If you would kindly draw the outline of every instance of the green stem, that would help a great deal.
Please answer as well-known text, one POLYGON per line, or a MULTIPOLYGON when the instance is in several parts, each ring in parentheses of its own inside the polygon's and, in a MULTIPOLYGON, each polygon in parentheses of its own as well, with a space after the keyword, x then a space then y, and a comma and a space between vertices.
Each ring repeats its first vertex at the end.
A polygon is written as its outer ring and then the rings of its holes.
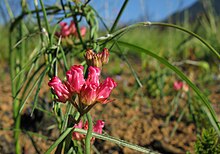
POLYGON ((88 122, 88 130, 86 135, 85 144, 85 152, 86 154, 90 154, 90 146, 91 142, 92 132, 93 127, 91 115, 88 113, 86 113, 86 115, 88 122))
MULTIPOLYGON (((73 14, 73 19, 75 23, 76 28, 79 39, 84 49, 86 49, 86 46, 84 42, 83 41, 80 30, 77 18, 76 14, 73 14)), ((75 9, 74 11, 72 7, 69 3, 69 7, 71 11, 75 13, 75 9)))
POLYGON ((67 128, 62 134, 50 147, 45 153, 46 154, 51 154, 52 150, 62 142, 69 133, 71 133, 71 131, 72 131, 74 127, 69 127, 71 128, 67 128))
POLYGON ((109 33, 112 33, 115 29, 121 16, 123 12, 126 7, 127 4, 129 0, 125 0, 123 4, 117 17, 112 27, 111 28, 109 33))
POLYGON ((42 8, 44 19, 46 25, 46 29, 49 36, 50 42, 51 43, 50 33, 50 29, 47 17, 47 13, 42 0, 40 0, 40 3, 42 8))
POLYGON ((14 131, 15 144, 16 154, 20 154, 21 152, 20 144, 19 140, 20 132, 20 124, 21 116, 18 112, 16 119, 15 117, 15 133, 14 131))
POLYGON ((19 102, 16 98, 16 90, 17 92, 16 82, 13 81, 14 76, 15 78, 16 70, 16 57, 18 57, 14 54, 16 54, 13 50, 12 39, 14 36, 13 37, 12 32, 9 32, 9 52, 10 72, 11 84, 11 88, 13 100, 13 113, 14 125, 14 129, 17 131, 14 131, 15 147, 15 152, 16 154, 20 154, 21 153, 20 142, 19 144, 20 127, 20 116, 18 112, 19 106, 19 102))
MULTIPOLYGON (((77 128, 75 128, 71 126, 72 127, 68 127, 60 136, 49 148, 45 153, 46 154, 50 154, 51 153, 53 149, 61 144, 62 144, 63 140, 71 133, 72 133, 72 130, 75 129, 77 128)), ((82 116, 81 114, 76 121, 73 125, 73 126, 78 123, 79 123, 80 120, 82 116)))
MULTIPOLYGON (((35 14, 36 12, 42 12, 42 9, 38 9, 38 11, 37 10, 27 11, 21 12, 23 13, 14 19, 16 20, 13 20, 12 24, 10 26, 10 31, 12 31, 20 21, 21 20, 26 16, 29 14, 35 14)), ((50 11, 48 14, 54 14, 62 10, 60 9, 62 8, 60 8, 56 6, 53 6, 45 8, 45 10, 50 11)))
POLYGON ((10 19, 14 19, 14 16, 12 11, 8 2, 8 0, 4 0, 4 3, 8 12, 10 19))
MULTIPOLYGON (((36 13, 38 26, 40 31, 42 30, 42 27, 40 17, 38 8, 38 4, 37 0, 34 1, 34 2, 36 13)), ((40 33, 41 42, 43 45, 43 35, 44 34, 40 33)))

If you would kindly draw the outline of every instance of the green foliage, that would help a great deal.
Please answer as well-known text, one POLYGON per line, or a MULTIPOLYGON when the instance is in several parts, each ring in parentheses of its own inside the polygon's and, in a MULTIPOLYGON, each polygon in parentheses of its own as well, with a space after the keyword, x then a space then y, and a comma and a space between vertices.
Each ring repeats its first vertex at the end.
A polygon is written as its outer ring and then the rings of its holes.
POLYGON ((166 85, 169 86, 169 85, 170 84, 166 82, 169 74, 169 71, 166 69, 162 69, 164 70, 151 71, 150 74, 146 80, 147 92, 150 95, 148 96, 159 98, 163 98, 163 97, 165 93, 169 93, 171 89, 170 86, 169 88, 165 87, 166 85))
POLYGON ((198 136, 198 138, 195 144, 195 150, 196 154, 219 154, 220 152, 220 147, 219 138, 216 132, 213 128, 209 128, 211 129, 203 129, 201 136, 198 136))

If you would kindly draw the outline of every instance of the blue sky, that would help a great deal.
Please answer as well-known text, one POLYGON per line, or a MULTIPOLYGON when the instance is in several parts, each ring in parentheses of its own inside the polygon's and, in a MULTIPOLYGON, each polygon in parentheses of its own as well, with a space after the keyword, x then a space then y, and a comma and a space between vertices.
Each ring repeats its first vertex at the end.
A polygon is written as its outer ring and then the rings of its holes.
MULTIPOLYGON (((188 7, 195 3, 198 0, 130 0, 128 3, 124 13, 121 18, 121 22, 124 23, 135 21, 160 21, 164 19, 173 13, 177 11, 180 11, 187 7, 188 7)), ((122 0, 107 0, 103 3, 97 3, 97 1, 91 1, 91 3, 101 15, 108 24, 111 24, 114 20, 118 13, 124 1, 122 0)))
MULTIPOLYGON (((185 8, 190 6, 198 0, 129 0, 128 4, 121 18, 120 23, 124 23, 142 21, 160 21, 164 19, 174 12, 179 11, 185 8)), ((125 0, 91 0, 90 4, 96 9, 103 18, 106 23, 110 26, 114 21, 124 1, 125 0)), ((21 11, 20 6, 20 0, 7 0, 9 1, 11 5, 16 5, 16 9, 14 10, 13 11, 16 17, 20 12, 21 11)), ((44 2, 48 5, 54 4, 55 0, 44 0, 44 2)), ((5 10, 5 8, 4 4, 2 5, 4 6, 0 8, 0 13, 4 10, 5 10)), ((2 13, 0 15, 0 23, 3 23, 2 13)), ((8 17, 7 13, 4 13, 4 16, 8 17)), ((1 0, 0 4, 5 3, 3 2, 5 1, 1 0)), ((34 2, 34 0, 30 1, 34 2)))

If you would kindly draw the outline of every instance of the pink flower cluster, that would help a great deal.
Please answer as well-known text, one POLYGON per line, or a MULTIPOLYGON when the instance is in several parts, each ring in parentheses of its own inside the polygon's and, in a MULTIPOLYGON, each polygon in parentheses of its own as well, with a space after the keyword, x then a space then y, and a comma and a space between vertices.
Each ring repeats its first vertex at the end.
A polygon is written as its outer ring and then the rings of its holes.
MULTIPOLYGON (((77 37, 78 35, 76 27, 74 22, 72 20, 69 26, 66 22, 61 22, 60 24, 61 30, 60 28, 60 32, 56 32, 55 35, 58 37, 67 37, 71 35, 75 36, 77 37)), ((86 27, 84 26, 80 28, 80 30, 81 36, 85 36, 86 32, 86 27)))
MULTIPOLYGON (((93 132, 97 133, 98 134, 102 134, 102 130, 104 127, 104 122, 101 120, 97 120, 95 125, 93 127, 93 132)), ((72 135, 72 139, 75 140, 81 140, 85 138, 85 136, 86 135, 75 132, 73 132, 72 135)), ((73 127, 78 128, 80 128, 86 130, 88 130, 88 124, 87 120, 84 124, 81 120, 80 122, 73 127)), ((94 138, 90 139, 92 140, 92 142, 96 139, 94 138)))
POLYGON ((84 104, 85 105, 91 105, 97 102, 104 104, 109 102, 110 101, 106 99, 110 96, 112 90, 117 86, 116 82, 111 78, 109 77, 105 79, 103 83, 99 83, 100 76, 100 72, 101 72, 100 68, 91 66, 88 69, 88 75, 87 79, 84 79, 83 71, 84 69, 82 65, 73 65, 66 73, 66 75, 67 81, 63 83, 59 78, 55 76, 50 80, 48 84, 54 91, 58 98, 57 100, 64 103, 68 100, 72 100, 71 99, 74 94, 78 94, 80 102, 84 104))
POLYGON ((181 81, 175 81, 173 84, 173 86, 174 90, 178 91, 182 89, 183 91, 187 92, 189 89, 188 85, 184 83, 181 81))

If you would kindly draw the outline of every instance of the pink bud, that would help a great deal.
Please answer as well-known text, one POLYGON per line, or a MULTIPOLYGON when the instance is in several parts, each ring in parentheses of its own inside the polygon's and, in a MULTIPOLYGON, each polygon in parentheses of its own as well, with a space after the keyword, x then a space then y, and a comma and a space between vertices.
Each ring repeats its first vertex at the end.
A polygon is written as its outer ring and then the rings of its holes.
POLYGON ((189 90, 189 86, 188 85, 184 83, 182 88, 184 92, 188 92, 189 90))
POLYGON ((102 52, 101 51, 101 56, 102 64, 107 64, 109 60, 109 52, 107 48, 104 48, 102 52))
POLYGON ((54 77, 50 80, 48 84, 53 90, 58 98, 57 100, 60 102, 61 102, 65 103, 71 96, 71 95, 68 90, 68 89, 65 84, 63 84, 61 80, 57 77, 56 76, 54 77))

